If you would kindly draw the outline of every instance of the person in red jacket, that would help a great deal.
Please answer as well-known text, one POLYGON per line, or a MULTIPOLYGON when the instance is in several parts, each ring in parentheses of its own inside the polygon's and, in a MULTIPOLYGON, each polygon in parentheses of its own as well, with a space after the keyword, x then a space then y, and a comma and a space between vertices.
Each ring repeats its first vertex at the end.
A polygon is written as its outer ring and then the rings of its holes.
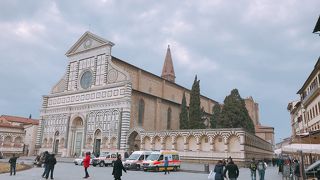
POLYGON ((86 152, 86 155, 84 159, 83 160, 83 164, 85 171, 85 177, 83 178, 88 178, 89 176, 89 175, 87 170, 90 165, 90 152, 86 152))

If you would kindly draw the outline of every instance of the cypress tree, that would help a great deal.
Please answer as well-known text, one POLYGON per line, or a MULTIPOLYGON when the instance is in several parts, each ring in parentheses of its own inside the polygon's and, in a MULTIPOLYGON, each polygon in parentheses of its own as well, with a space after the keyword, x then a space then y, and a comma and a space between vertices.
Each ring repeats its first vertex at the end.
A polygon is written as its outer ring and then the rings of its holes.
POLYGON ((221 126, 221 107, 219 103, 218 103, 214 105, 212 109, 213 114, 212 115, 210 118, 210 127, 214 129, 215 128, 220 128, 221 126))
POLYGON ((241 97, 237 89, 233 89, 230 95, 226 97, 224 101, 224 105, 222 109, 221 118, 221 122, 222 127, 227 128, 243 128, 248 131, 252 133, 254 133, 254 125, 252 120, 251 119, 245 106, 245 102, 244 101, 241 97))
POLYGON ((200 111, 201 115, 201 118, 199 123, 200 123, 198 128, 200 129, 204 129, 208 127, 206 126, 205 122, 207 118, 206 112, 205 111, 203 106, 201 109, 201 113, 200 111))
POLYGON ((202 126, 201 118, 200 99, 200 84, 199 86, 200 80, 197 80, 197 76, 195 76, 195 79, 190 93, 190 97, 189 114, 189 128, 192 129, 200 129, 202 126))
POLYGON ((189 127, 188 120, 189 122, 188 117, 188 112, 187 108, 186 101, 185 93, 183 93, 183 96, 181 106, 181 111, 179 116, 180 124, 180 129, 188 129, 189 127))

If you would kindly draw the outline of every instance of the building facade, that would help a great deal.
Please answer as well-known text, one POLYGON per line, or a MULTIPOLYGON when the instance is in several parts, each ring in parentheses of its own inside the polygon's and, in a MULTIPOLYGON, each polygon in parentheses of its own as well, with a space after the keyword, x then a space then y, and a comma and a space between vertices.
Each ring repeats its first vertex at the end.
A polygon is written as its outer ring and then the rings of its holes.
MULTIPOLYGON (((180 148, 181 138, 176 137, 180 133, 184 143, 194 146, 192 150, 202 152, 197 146, 202 140, 204 130, 194 130, 192 135, 186 135, 185 131, 179 130, 179 118, 181 101, 184 93, 189 105, 190 90, 175 83, 175 76, 170 49, 168 46, 161 77, 155 75, 112 56, 111 51, 114 43, 97 36, 87 31, 70 49, 66 54, 69 60, 66 72, 59 82, 53 87, 51 93, 43 97, 40 125, 38 129, 37 148, 41 151, 50 151, 62 156, 71 156, 78 155, 85 151, 95 152, 104 151, 130 151, 142 149, 158 149, 163 146, 164 142, 170 143, 165 137, 170 137, 172 145, 167 145, 174 149, 178 143, 180 148), (164 135, 164 131, 171 133, 164 135), (158 141, 160 137, 160 146, 158 141)), ((200 96, 201 106, 209 116, 212 112, 212 108, 217 102, 205 96, 200 96)), ((215 133, 221 130, 207 130, 211 133, 204 142, 211 142, 206 149, 214 149, 213 144, 215 133)), ((241 135, 236 135, 238 143, 242 145, 246 141, 241 139, 241 135)), ((222 132, 223 142, 229 144, 226 135, 222 132)), ((263 140, 253 135, 253 137, 257 141, 263 140)), ((265 143, 266 152, 270 151, 265 143)))
POLYGON ((314 68, 309 76, 300 89, 300 90, 296 93, 300 95, 300 99, 296 101, 290 102, 287 107, 288 111, 290 112, 291 120, 292 132, 292 136, 301 135, 311 132, 320 130, 320 84, 320 57, 314 67, 314 68))
POLYGON ((35 141, 37 134, 38 124, 38 120, 29 118, 18 117, 14 116, 2 115, 0 117, 0 152, 1 152, 5 155, 10 155, 10 157, 12 153, 28 155, 33 155, 35 150, 35 141))

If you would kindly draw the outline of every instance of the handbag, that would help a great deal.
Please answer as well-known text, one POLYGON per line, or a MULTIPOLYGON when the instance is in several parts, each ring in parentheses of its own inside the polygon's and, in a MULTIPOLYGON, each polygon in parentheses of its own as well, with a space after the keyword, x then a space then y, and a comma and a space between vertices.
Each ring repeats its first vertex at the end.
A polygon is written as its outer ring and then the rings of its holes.
POLYGON ((211 170, 208 176, 208 179, 210 180, 214 180, 215 178, 215 172, 212 170, 211 170))

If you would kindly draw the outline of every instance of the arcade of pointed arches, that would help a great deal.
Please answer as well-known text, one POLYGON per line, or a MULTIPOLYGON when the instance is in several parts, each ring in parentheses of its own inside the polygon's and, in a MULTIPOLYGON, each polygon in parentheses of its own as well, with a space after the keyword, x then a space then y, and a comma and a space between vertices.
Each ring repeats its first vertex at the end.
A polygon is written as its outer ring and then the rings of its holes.
POLYGON ((184 130, 169 131, 153 132, 145 132, 140 129, 132 129, 128 135, 128 147, 129 151, 136 150, 162 150, 164 149, 169 150, 186 151, 190 151, 199 152, 197 151, 207 152, 211 151, 216 152, 237 152, 241 149, 241 145, 244 144, 243 140, 244 140, 238 132, 231 131, 225 132, 221 132, 213 130, 203 130, 193 131, 189 132, 184 130), (136 142, 133 145, 132 142, 136 142))
POLYGON ((8 133, 10 134, 4 134, 0 135, 0 147, 23 147, 24 143, 23 142, 23 136, 21 135, 15 135, 8 133))

